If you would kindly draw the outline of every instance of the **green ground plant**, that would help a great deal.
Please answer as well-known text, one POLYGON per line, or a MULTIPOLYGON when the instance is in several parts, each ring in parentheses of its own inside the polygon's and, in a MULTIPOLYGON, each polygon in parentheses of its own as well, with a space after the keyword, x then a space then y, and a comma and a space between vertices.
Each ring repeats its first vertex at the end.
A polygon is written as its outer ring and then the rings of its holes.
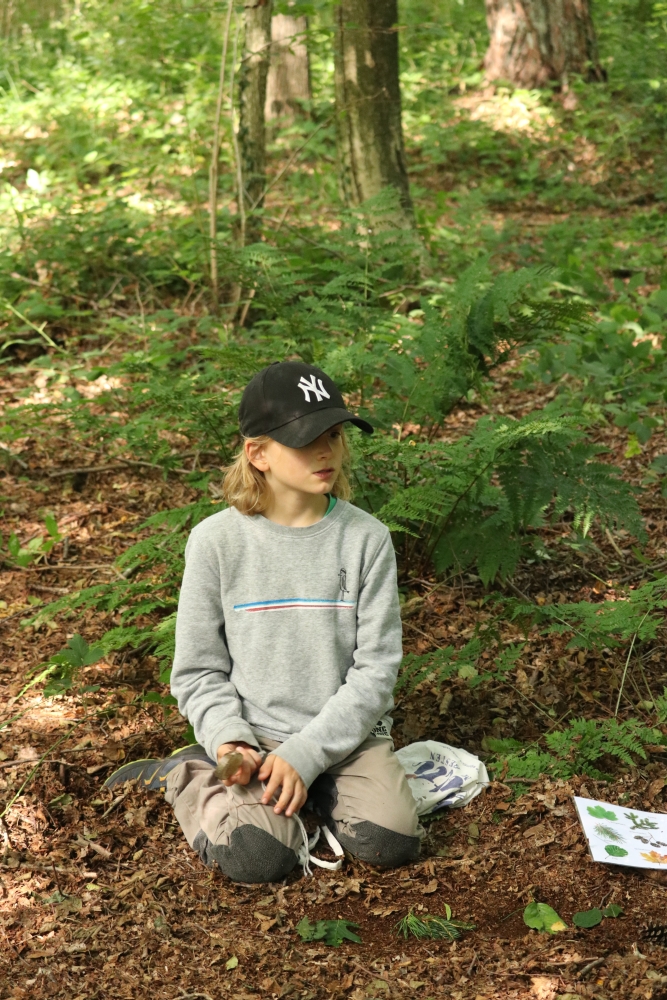
POLYGON ((442 940, 449 942, 455 941, 461 937, 461 931, 475 930, 475 925, 453 918, 451 908, 448 904, 445 904, 445 915, 422 914, 416 915, 412 909, 396 923, 395 928, 397 935, 406 939, 413 937, 420 939, 442 940))

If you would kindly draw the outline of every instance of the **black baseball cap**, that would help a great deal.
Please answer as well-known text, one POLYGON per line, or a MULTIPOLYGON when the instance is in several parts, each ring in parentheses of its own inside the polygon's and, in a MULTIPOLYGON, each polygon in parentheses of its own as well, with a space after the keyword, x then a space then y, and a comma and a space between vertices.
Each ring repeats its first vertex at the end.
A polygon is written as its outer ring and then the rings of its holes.
POLYGON ((254 376, 243 392, 239 413, 241 433, 246 437, 268 436, 282 444, 294 448, 304 447, 336 424, 350 422, 369 434, 373 433, 372 425, 347 410, 342 395, 330 377, 319 368, 297 361, 274 362, 254 376))

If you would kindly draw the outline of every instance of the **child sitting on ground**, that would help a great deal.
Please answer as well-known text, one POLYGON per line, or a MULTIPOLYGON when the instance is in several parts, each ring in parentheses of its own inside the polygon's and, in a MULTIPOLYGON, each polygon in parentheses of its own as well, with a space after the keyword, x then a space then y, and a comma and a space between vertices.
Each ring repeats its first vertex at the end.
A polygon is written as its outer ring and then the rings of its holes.
POLYGON ((347 411, 339 390, 325 372, 304 363, 289 361, 270 365, 254 377, 244 391, 239 412, 244 446, 224 478, 224 495, 230 506, 199 523, 190 535, 179 603, 171 687, 200 744, 181 749, 167 759, 127 763, 106 781, 108 787, 139 776, 147 788, 163 788, 188 841, 208 866, 216 863, 231 879, 248 883, 281 880, 296 866, 302 843, 302 826, 294 819, 307 801, 350 854, 372 864, 390 868, 417 859, 421 832, 413 798, 390 738, 392 694, 402 653, 395 556, 388 529, 375 518, 347 502, 349 487, 345 472, 347 448, 342 425, 348 421, 370 434, 371 424, 347 411), (215 764, 231 751, 242 754, 242 763, 231 777, 221 782, 214 774, 215 764))

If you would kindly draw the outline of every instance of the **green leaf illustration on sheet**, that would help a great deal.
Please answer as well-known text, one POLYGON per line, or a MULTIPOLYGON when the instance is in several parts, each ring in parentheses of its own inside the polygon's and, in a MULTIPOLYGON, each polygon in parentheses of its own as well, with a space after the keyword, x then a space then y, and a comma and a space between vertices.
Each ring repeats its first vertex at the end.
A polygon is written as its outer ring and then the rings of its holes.
POLYGON ((595 832, 600 836, 606 839, 616 842, 623 842, 625 838, 614 828, 601 823, 594 827, 595 832))
POLYGON ((614 844, 605 845, 605 850, 607 854, 613 857, 625 857, 629 854, 627 850, 614 844))
POLYGON ((598 805, 596 806, 590 806, 586 809, 590 815, 595 818, 613 821, 617 821, 618 818, 616 814, 610 810, 604 808, 603 806, 598 805))

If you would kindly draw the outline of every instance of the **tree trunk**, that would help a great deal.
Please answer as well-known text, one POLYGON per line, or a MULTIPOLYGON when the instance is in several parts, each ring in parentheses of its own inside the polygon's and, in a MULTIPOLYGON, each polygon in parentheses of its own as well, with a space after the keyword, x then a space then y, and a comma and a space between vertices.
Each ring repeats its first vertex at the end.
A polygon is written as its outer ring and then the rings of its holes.
POLYGON ((272 18, 271 29, 271 53, 267 84, 265 115, 267 121, 277 118, 292 118, 301 111, 300 102, 310 100, 311 94, 309 58, 306 39, 308 25, 306 16, 294 17, 276 13, 272 18))
POLYGON ((263 197, 266 184, 266 151, 264 110, 266 97, 266 87, 270 56, 272 0, 249 0, 245 7, 244 51, 239 78, 239 119, 238 142, 240 153, 240 174, 239 183, 242 189, 244 212, 240 213, 245 222, 243 242, 254 242, 259 238, 260 228, 255 213, 263 206, 263 197))
POLYGON ((599 62, 596 35, 592 20, 589 0, 486 0, 486 13, 491 39, 484 61, 487 78, 491 80, 505 80, 515 85, 528 88, 540 88, 552 81, 567 85, 569 74, 581 75, 588 80, 602 80, 606 76, 599 62))
POLYGON ((399 80, 398 20, 397 0, 339 0, 335 9, 335 86, 337 147, 341 193, 347 205, 355 206, 390 186, 397 190, 401 204, 399 224, 409 226, 414 224, 406 166, 401 119, 401 100, 399 80))

